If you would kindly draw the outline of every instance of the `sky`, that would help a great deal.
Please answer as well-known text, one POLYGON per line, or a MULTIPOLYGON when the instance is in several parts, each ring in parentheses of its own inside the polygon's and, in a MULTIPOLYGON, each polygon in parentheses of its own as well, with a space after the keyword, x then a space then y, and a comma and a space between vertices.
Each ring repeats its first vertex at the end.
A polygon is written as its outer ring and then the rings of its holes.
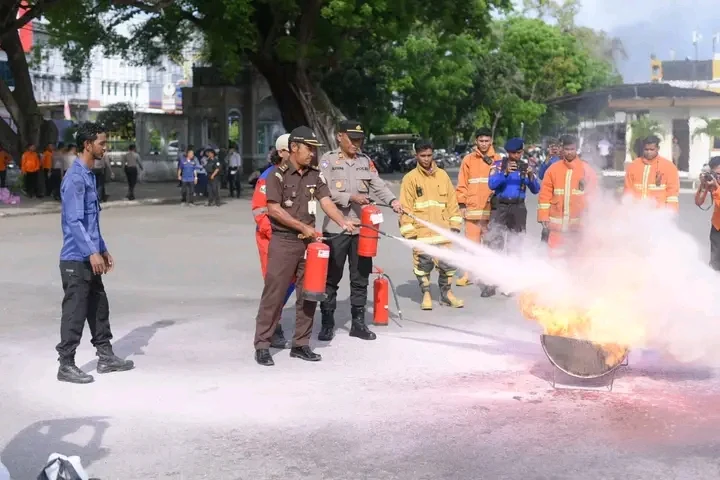
MULTIPOLYGON (((648 82, 650 77, 649 56, 654 53, 660 60, 670 60, 670 50, 676 51, 675 59, 694 58, 695 54, 692 39, 693 30, 697 30, 703 36, 698 45, 699 59, 710 59, 712 55, 712 39, 714 34, 720 32, 720 11, 717 0, 581 0, 582 5, 576 20, 578 24, 605 31, 618 38, 623 42, 629 58, 620 63, 619 67, 626 83, 648 82)), ((720 44, 716 50, 720 53, 720 44)))

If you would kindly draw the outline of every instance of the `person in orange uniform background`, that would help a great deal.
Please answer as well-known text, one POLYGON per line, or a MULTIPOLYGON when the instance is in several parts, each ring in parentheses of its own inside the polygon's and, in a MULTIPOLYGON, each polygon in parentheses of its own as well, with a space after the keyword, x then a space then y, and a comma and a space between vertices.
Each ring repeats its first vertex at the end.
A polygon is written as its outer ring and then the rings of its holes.
MULTIPOLYGON (((263 171, 257 181, 251 203, 251 207, 256 225, 256 242, 260 258, 261 268, 262 274, 264 279, 267 270, 268 252, 272 231, 270 220, 267 214, 266 181, 267 177, 275 170, 275 166, 279 164, 284 160, 288 158, 290 153, 288 144, 289 134, 283 134, 276 141, 275 151, 271 159, 271 165, 263 171)), ((287 344, 281 324, 279 323, 271 339, 271 347, 285 349, 287 344)), ((294 281, 288 288, 285 298, 285 304, 294 291, 295 287, 294 281)))
POLYGON ((658 155, 660 139, 653 135, 643 140, 643 156, 636 159, 626 168, 624 187, 624 194, 629 194, 639 199, 651 199, 655 201, 658 207, 671 209, 676 212, 679 210, 679 191, 680 187, 679 172, 673 162, 658 155))
POLYGON ((710 232, 710 267, 717 271, 720 271, 720 190, 719 186, 720 174, 720 157, 717 156, 712 158, 700 177, 700 184, 696 193, 695 202, 698 207, 702 207, 709 192, 713 201, 714 210, 712 216, 710 232))
MULTIPOLYGON (((475 135, 475 149, 463 158, 458 176, 458 182, 456 190, 456 194, 461 214, 465 221, 465 236, 474 241, 480 243, 484 234, 487 230, 491 212, 490 199, 492 192, 488 186, 488 179, 491 168, 494 162, 500 160, 501 156, 496 153, 493 146, 492 132, 489 128, 483 127, 478 130, 475 135)), ((460 287, 472 284, 467 272, 461 278, 456 279, 456 286, 460 287)))
POLYGON ((53 164, 53 158, 54 144, 48 144, 43 152, 41 162, 42 169, 40 186, 42 194, 46 195, 50 194, 51 190, 51 184, 50 180, 51 176, 51 172, 53 164))
POLYGON ((581 230, 582 217, 588 205, 588 197, 597 191, 598 183, 597 175, 590 165, 578 157, 577 146, 577 140, 571 136, 564 136, 561 140, 561 160, 552 164, 545 173, 538 196, 538 207, 537 220, 549 231, 548 246, 557 253, 563 253, 563 248, 568 242, 569 237, 581 230))
POLYGON ((6 188, 7 169, 12 162, 12 158, 10 154, 0 145, 0 188, 6 188))
POLYGON ((41 161, 34 144, 29 144, 26 150, 21 157, 21 172, 24 176, 24 185, 26 193, 30 198, 35 197, 43 198, 39 191, 39 186, 41 166, 41 161))

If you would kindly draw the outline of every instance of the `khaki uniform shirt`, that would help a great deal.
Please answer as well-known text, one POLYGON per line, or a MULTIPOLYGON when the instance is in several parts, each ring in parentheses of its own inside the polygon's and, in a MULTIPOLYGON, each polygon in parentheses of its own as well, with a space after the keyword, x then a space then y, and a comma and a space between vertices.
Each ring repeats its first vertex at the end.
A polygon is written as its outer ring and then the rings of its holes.
MULTIPOLYGON (((317 167, 310 166, 301 173, 293 167, 292 163, 285 161, 277 167, 273 167, 266 180, 266 198, 268 203, 277 203, 295 219, 301 222, 314 227, 316 222, 316 215, 319 207, 319 200, 330 196, 330 190, 317 167)), ((270 219, 272 232, 289 233, 300 233, 295 231, 271 218, 270 219)))
MULTIPOLYGON (((382 203, 389 204, 396 198, 380 177, 371 159, 360 152, 355 158, 346 158, 339 149, 335 149, 323 155, 319 163, 320 169, 326 180, 331 193, 331 198, 345 218, 350 221, 359 220, 362 206, 351 202, 350 197, 356 194, 366 195, 371 194, 379 199, 382 203)), ((324 218, 322 232, 337 233, 341 232, 341 228, 328 218, 324 218)))

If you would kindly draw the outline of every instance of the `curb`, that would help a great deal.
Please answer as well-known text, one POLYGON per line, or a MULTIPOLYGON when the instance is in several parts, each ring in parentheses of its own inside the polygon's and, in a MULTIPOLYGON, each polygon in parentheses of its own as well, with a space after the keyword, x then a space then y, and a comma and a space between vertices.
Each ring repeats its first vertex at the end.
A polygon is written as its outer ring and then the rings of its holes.
MULTIPOLYGON (((113 201, 101 204, 102 209, 122 208, 139 206, 156 205, 179 204, 179 200, 174 198, 147 198, 149 199, 135 200, 131 201, 127 200, 123 200, 113 201)), ((52 214, 61 213, 61 208, 59 204, 55 206, 36 208, 20 208, 5 210, 7 211, 0 210, 0 218, 4 218, 52 214)))

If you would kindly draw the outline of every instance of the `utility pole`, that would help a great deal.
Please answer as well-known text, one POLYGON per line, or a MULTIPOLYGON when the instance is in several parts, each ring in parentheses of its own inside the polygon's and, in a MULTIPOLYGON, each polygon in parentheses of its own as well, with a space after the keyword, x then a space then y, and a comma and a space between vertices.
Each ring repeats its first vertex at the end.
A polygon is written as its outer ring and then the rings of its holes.
POLYGON ((697 31, 693 31, 692 35, 692 39, 694 47, 695 53, 694 61, 692 66, 693 72, 693 87, 697 87, 697 63, 699 60, 699 49, 698 45, 700 40, 702 39, 702 35, 697 31))

